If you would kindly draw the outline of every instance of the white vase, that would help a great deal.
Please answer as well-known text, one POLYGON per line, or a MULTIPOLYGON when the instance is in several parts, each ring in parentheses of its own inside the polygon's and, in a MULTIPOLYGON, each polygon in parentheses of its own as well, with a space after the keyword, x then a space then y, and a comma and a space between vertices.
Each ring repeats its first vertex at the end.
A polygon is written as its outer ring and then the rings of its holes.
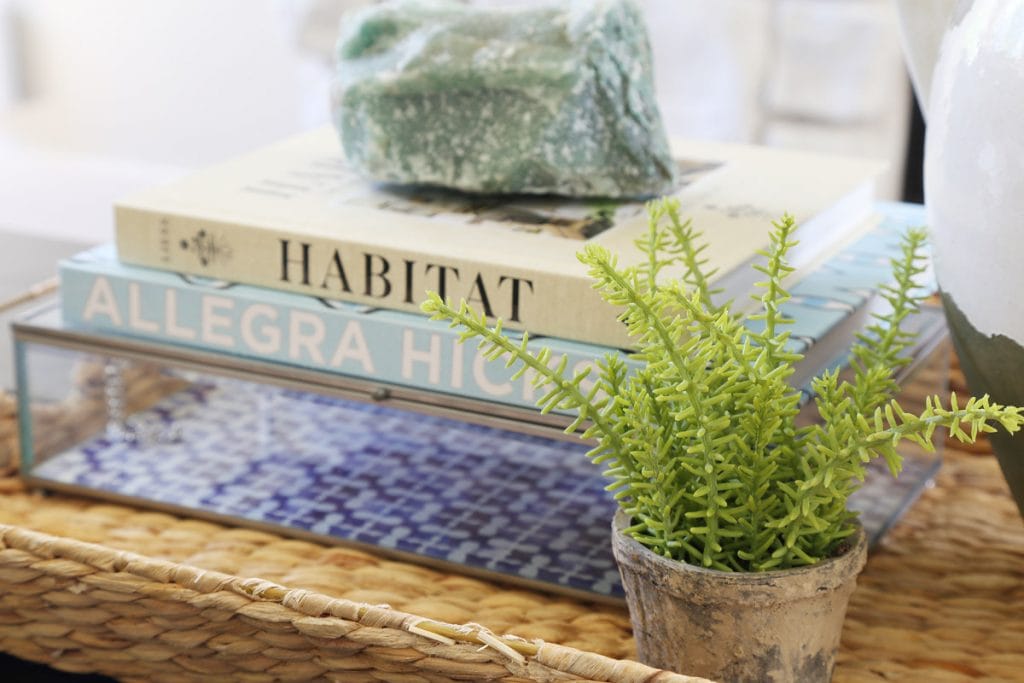
MULTIPOLYGON (((1024 405, 1024 3, 1020 0, 976 0, 957 3, 950 12, 931 80, 931 91, 925 108, 928 122, 925 149, 925 200, 932 239, 935 269, 955 343, 973 394, 989 393, 999 403, 1024 405)), ((1024 438, 992 434, 994 446, 1013 494, 1024 514, 1024 438)), ((908 32, 914 29, 911 21, 904 25, 908 32)))

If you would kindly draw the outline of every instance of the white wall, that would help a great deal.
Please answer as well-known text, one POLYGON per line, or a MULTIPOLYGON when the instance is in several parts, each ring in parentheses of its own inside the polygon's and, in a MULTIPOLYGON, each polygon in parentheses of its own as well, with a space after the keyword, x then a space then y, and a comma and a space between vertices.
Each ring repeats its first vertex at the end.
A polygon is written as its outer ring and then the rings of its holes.
POLYGON ((188 169, 212 163, 328 120, 327 67, 295 48, 296 3, 266 0, 0 0, 0 75, 0 122, 0 226, 41 234, 100 241, 112 236, 111 205, 115 198, 152 183, 164 181, 188 169))
MULTIPOLYGON (((75 152, 110 155, 187 166, 205 164, 292 132, 303 122, 310 83, 302 81, 304 61, 294 48, 291 24, 275 3, 259 0, 177 0, 173 2, 125 0, 33 0, 16 4, 24 30, 26 76, 32 106, 10 123, 36 142, 75 152)), ((326 118, 326 100, 321 107, 326 118)))

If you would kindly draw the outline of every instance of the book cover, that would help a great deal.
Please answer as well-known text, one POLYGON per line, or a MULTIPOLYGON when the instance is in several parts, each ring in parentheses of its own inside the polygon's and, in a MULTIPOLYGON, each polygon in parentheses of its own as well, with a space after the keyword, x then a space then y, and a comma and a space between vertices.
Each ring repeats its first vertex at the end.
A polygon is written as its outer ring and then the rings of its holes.
MULTIPOLYGON (((512 380, 513 371, 500 363, 489 363, 473 343, 459 344, 458 331, 424 316, 352 303, 278 291, 121 264, 112 245, 102 245, 60 262, 61 315, 66 325, 169 343, 332 373, 532 409, 540 395, 532 386, 530 374, 512 380)), ((531 348, 551 347, 555 361, 567 356, 569 368, 582 369, 614 349, 556 338, 534 338, 529 343, 531 348)))
MULTIPOLYGON (((62 317, 66 325, 143 338, 403 386, 532 409, 539 395, 531 386, 529 373, 513 381, 513 371, 499 363, 488 363, 473 343, 458 344, 458 331, 418 315, 121 264, 112 245, 103 245, 63 261, 60 268, 62 317)), ((855 335, 877 309, 876 287, 889 279, 888 257, 897 249, 900 231, 907 221, 889 209, 879 225, 795 283, 783 312, 796 321, 791 327, 790 349, 806 354, 792 378, 795 386, 804 387, 813 376, 847 353, 855 335)), ((615 349, 557 338, 531 338, 531 347, 550 346, 554 362, 565 356, 570 368, 581 369, 615 349)))
MULTIPOLYGON (((117 254, 126 263, 416 313, 427 289, 455 300, 463 298, 512 329, 618 347, 630 343, 614 311, 601 302, 576 254, 587 240, 607 247, 627 262, 640 258, 633 241, 647 229, 644 202, 578 201, 549 197, 492 198, 433 189, 372 184, 356 176, 346 166, 333 130, 325 127, 123 199, 115 206, 117 254)), ((800 223, 799 244, 791 254, 794 267, 806 268, 847 240, 870 220, 878 163, 759 147, 701 141, 682 141, 673 146, 681 169, 678 195, 684 218, 691 219, 708 241, 707 267, 717 269, 714 283, 724 299, 743 297, 758 274, 749 267, 767 242, 771 222, 788 211, 800 223)))

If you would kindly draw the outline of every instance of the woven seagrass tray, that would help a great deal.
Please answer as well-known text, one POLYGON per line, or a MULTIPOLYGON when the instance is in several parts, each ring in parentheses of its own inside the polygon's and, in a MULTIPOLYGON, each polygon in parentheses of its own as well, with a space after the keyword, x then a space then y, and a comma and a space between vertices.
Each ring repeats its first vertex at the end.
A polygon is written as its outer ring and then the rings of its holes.
MULTIPOLYGON (((64 496, 45 496, 25 489, 10 464, 0 481, 0 651, 69 671, 100 672, 128 681, 494 681, 699 681, 630 662, 634 647, 626 611, 390 561, 362 552, 64 496)), ((839 682, 1024 681, 1024 526, 984 443, 972 453, 950 447, 938 479, 870 557, 850 606, 835 680, 839 682)), ((0 462, 15 462, 14 402, 0 396, 0 462)))

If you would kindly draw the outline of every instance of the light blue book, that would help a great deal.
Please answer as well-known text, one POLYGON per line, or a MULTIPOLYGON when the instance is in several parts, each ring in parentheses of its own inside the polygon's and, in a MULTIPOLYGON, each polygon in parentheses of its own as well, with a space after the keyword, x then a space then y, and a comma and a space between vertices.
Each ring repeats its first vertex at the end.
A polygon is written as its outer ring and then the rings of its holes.
MULTIPOLYGON (((541 393, 533 388, 530 373, 513 381, 513 370, 486 360, 474 343, 458 344, 458 332, 424 316, 248 286, 192 277, 119 263, 114 246, 104 244, 60 263, 62 313, 64 325, 196 348, 379 382, 514 406, 533 407, 541 393)), ((791 348, 806 355, 794 372, 793 385, 803 388, 815 374, 843 359, 857 333, 877 310, 877 284, 889 280, 889 258, 898 253, 899 234, 905 226, 920 223, 923 212, 910 205, 884 206, 885 217, 878 226, 795 283, 783 313, 797 321, 791 327, 791 348)), ((610 351, 627 355, 623 351, 556 338, 531 338, 530 347, 550 346, 555 362, 565 355, 570 369, 583 369, 610 351)))
MULTIPOLYGON (((111 243, 86 251, 60 263, 61 315, 66 326, 184 346, 384 383, 516 406, 532 408, 542 392, 533 388, 530 373, 512 380, 513 370, 487 360, 474 343, 459 344, 457 331, 424 316, 207 279, 121 264, 111 243)), ((542 338, 529 341, 530 348, 551 347, 555 362, 566 356, 569 368, 581 369, 601 358, 611 349, 562 339, 542 338)))

